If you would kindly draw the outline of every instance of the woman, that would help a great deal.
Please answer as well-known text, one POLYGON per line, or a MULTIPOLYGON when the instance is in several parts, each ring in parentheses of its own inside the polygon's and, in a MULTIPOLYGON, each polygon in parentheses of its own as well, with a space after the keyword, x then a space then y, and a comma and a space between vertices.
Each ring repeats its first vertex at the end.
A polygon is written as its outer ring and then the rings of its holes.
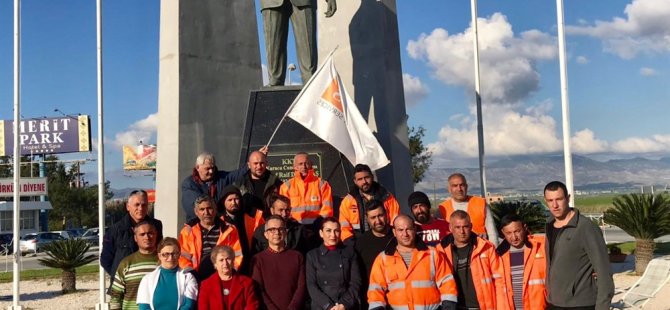
POLYGON ((159 244, 157 249, 160 266, 153 271, 142 278, 138 291, 137 302, 140 310, 156 310, 167 309, 190 310, 195 308, 198 292, 197 282, 191 273, 186 272, 178 267, 178 261, 181 251, 178 241, 174 238, 169 237, 165 237, 159 244))
POLYGON ((202 282, 200 290, 200 297, 198 300, 198 310, 218 309, 223 310, 255 310, 259 308, 259 301, 255 294, 252 280, 248 277, 234 273, 233 265, 235 257, 235 252, 230 246, 215 246, 212 250, 211 255, 211 259, 217 272, 202 282))
POLYGON ((360 271, 357 261, 357 257, 352 247, 343 245, 340 240, 340 224, 334 217, 328 217, 323 220, 319 233, 324 243, 318 248, 312 250, 307 254, 306 263, 306 276, 307 286, 311 299, 312 309, 342 310, 357 309, 359 305, 359 292, 361 285, 360 271))

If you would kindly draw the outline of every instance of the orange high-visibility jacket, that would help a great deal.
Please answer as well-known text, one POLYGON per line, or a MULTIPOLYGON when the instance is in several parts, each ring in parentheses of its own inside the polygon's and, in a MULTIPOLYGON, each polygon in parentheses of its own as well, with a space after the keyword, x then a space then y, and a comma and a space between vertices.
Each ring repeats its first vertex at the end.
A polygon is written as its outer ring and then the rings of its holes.
MULTIPOLYGON (((353 236, 355 230, 360 230, 363 223, 360 221, 365 221, 365 207, 359 193, 356 198, 351 192, 341 202, 339 210, 339 220, 341 227, 341 240, 345 240, 353 236)), ((400 208, 399 204, 393 195, 385 189, 380 186, 379 191, 383 190, 383 195, 380 195, 389 218, 392 223, 395 218, 400 212, 400 208)))
POLYGON ((263 212, 258 209, 253 217, 246 213, 244 213, 244 224, 247 240, 249 247, 251 247, 254 231, 259 227, 265 223, 263 216, 263 212))
MULTIPOLYGON (((480 309, 484 310, 511 309, 507 297, 505 280, 502 276, 502 266, 492 243, 473 234, 471 240, 473 247, 470 259, 470 269, 480 309)), ((454 264, 452 251, 453 243, 453 235, 450 234, 441 241, 436 250, 446 254, 448 264, 453 269, 454 264)))
POLYGON ((429 247, 420 242, 413 251, 410 266, 406 266, 401 256, 396 249, 397 242, 391 242, 384 252, 380 253, 375 260, 372 267, 367 295, 370 309, 389 306, 394 309, 406 309, 410 310, 421 309, 435 309, 444 301, 457 302, 457 293, 456 284, 450 267, 446 262, 444 255, 433 247, 429 247))
MULTIPOLYGON (((180 268, 185 269, 193 269, 197 271, 201 262, 202 248, 202 232, 198 219, 185 224, 180 233, 178 240, 181 248, 181 255, 179 261, 180 268)), ((243 256, 239 236, 235 227, 217 219, 220 229, 219 237, 217 241, 217 245, 226 245, 231 247, 235 252, 234 268, 239 268, 242 262, 243 256)))
MULTIPOLYGON (((480 197, 474 196, 468 196, 468 204, 466 212, 468 213, 471 219, 472 226, 472 230, 477 234, 483 234, 487 232, 485 227, 486 213, 486 200, 480 197)), ((454 210, 452 203, 453 203, 452 198, 449 198, 440 204, 438 209, 440 214, 442 218, 448 222, 450 221, 450 217, 454 210)))
POLYGON ((333 200, 329 183, 314 175, 314 171, 310 169, 307 176, 303 180, 299 172, 295 171, 295 176, 283 184, 280 188, 279 194, 288 197, 291 203, 291 214, 294 219, 303 224, 312 224, 319 216, 324 217, 333 216, 333 200))
MULTIPOLYGON (((546 305, 546 297, 547 293, 545 285, 546 269, 545 240, 545 236, 539 236, 529 235, 526 242, 526 247, 524 251, 524 266, 522 300, 524 309, 545 309, 546 305)), ((510 245, 504 240, 497 249, 503 269, 505 282, 507 287, 508 303, 514 305, 513 295, 520 292, 513 292, 511 278, 510 253, 510 245)))

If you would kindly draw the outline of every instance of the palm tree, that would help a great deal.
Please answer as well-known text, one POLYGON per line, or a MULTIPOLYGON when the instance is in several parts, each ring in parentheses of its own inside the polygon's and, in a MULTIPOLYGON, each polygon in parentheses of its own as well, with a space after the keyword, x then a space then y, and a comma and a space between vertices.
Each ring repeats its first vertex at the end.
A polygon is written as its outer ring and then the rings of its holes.
POLYGON ((490 205, 493 216, 496 223, 496 227, 500 232, 500 221, 506 214, 517 214, 524 222, 528 227, 531 233, 539 233, 544 232, 547 216, 546 209, 539 201, 496 201, 490 205))
POLYGON ((84 240, 76 239, 63 240, 55 241, 45 247, 46 253, 48 257, 39 259, 40 264, 52 268, 57 268, 62 269, 61 286, 64 294, 76 291, 76 268, 92 262, 97 259, 95 255, 91 254, 86 254, 91 246, 84 240))
POLYGON ((636 261, 635 266, 636 273, 640 275, 644 272, 649 262, 653 257, 655 246, 654 239, 670 233, 670 200, 667 194, 662 193, 657 195, 632 193, 618 196, 613 199, 613 203, 614 207, 604 212, 604 222, 618 227, 635 238, 635 257, 636 261))

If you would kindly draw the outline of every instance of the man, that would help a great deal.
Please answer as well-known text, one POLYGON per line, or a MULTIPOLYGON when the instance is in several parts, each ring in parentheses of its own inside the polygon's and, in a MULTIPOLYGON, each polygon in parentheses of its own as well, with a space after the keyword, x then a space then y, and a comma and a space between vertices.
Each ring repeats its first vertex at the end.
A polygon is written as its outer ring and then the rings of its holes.
MULTIPOLYGON (((317 3, 313 0, 261 0, 261 11, 263 19, 263 24, 270 86, 284 85, 286 70, 288 24, 290 19, 293 27, 299 64, 303 83, 307 82, 315 71, 317 63, 315 12, 317 3)), ((328 6, 325 17, 330 17, 336 12, 336 0, 325 0, 328 6)))
POLYGON ((195 200, 193 213, 197 215, 196 219, 187 222, 182 229, 179 236, 179 242, 181 249, 181 256, 179 260, 180 267, 184 269, 193 269, 199 281, 203 280, 215 272, 214 268, 210 258, 212 248, 217 245, 227 245, 235 250, 235 268, 240 268, 243 258, 243 254, 237 229, 232 225, 227 224, 216 215, 216 205, 213 199, 207 195, 203 195, 195 200))
POLYGON ((581 215, 578 210, 570 208, 569 204, 570 196, 565 185, 557 180, 547 184, 544 189, 544 198, 547 206, 553 218, 546 224, 546 236, 547 240, 546 251, 548 269, 546 286, 548 293, 547 301, 549 309, 609 309, 610 303, 614 293, 614 285, 605 242, 601 232, 589 219, 581 215))
POLYGON ((419 227, 418 233, 421 237, 424 243, 431 246, 436 246, 445 237, 450 233, 449 227, 449 223, 444 220, 435 218, 432 215, 430 211, 431 207, 431 203, 428 197, 425 193, 418 191, 411 193, 408 199, 408 204, 414 217, 415 222, 419 227))
POLYGON ((354 175, 353 179, 355 186, 346 197, 342 200, 339 210, 339 220, 341 227, 341 239, 345 240, 355 235, 357 237, 370 229, 367 222, 364 220, 366 203, 372 200, 377 200, 382 201, 389 217, 392 221, 399 213, 400 207, 396 199, 390 192, 375 181, 370 167, 364 164, 357 164, 354 168, 354 175))
POLYGON ((508 304, 513 306, 513 309, 546 309, 546 292, 545 283, 546 271, 545 238, 541 235, 528 235, 528 228, 521 218, 515 214, 510 214, 503 217, 500 224, 504 240, 498 247, 496 251, 500 258, 504 274, 503 274, 507 289, 508 304))
POLYGON ((192 171, 192 175, 184 179, 181 184, 181 193, 182 207, 186 216, 186 221, 194 220, 196 216, 193 212, 193 206, 196 199, 206 193, 216 201, 220 201, 222 192, 225 187, 234 183, 238 178, 242 177, 248 168, 244 167, 234 171, 221 171, 217 169, 214 155, 210 153, 204 152, 199 155, 196 159, 195 165, 192 171))
POLYGON ((283 183, 277 176, 267 169, 267 156, 263 153, 259 151, 254 151, 249 155, 247 165, 249 170, 233 184, 241 191, 243 204, 247 208, 252 208, 258 210, 263 210, 263 203, 266 192, 271 189, 274 188, 278 189, 283 183))
POLYGON ((333 216, 333 201, 331 192, 331 188, 328 182, 315 175, 312 167, 312 163, 308 158, 308 154, 303 152, 295 154, 294 161, 294 177, 282 185, 279 192, 280 195, 288 197, 291 202, 291 207, 292 217, 302 224, 308 225, 312 224, 321 217, 333 216))
POLYGON ((109 227, 104 236, 100 260, 100 264, 111 277, 110 284, 110 289, 113 282, 116 271, 121 260, 139 250, 134 235, 134 229, 137 224, 145 221, 151 223, 156 230, 156 238, 159 243, 162 238, 162 222, 149 216, 148 215, 148 200, 147 193, 143 190, 134 190, 129 194, 126 206, 127 214, 119 221, 109 227))
POLYGON ((367 223, 370 229, 363 233, 360 237, 355 239, 355 248, 365 268, 366 273, 362 279, 368 279, 375 259, 387 246, 394 238, 387 211, 382 202, 378 200, 372 200, 366 203, 366 210, 365 214, 367 223))
POLYGON ((448 187, 451 197, 440 204, 439 208, 439 212, 442 218, 448 221, 451 215, 454 210, 462 210, 468 213, 472 221, 472 230, 480 237, 488 240, 497 246, 498 242, 498 235, 496 226, 491 211, 484 198, 467 195, 468 185, 464 175, 459 173, 454 173, 448 177, 448 187))
POLYGON ((227 224, 234 225, 238 233, 244 258, 239 271, 246 274, 248 273, 248 268, 251 256, 250 249, 254 231, 264 223, 263 215, 262 211, 251 208, 244 208, 241 202, 241 192, 234 186, 232 185, 225 188, 223 192, 222 199, 220 203, 221 209, 219 213, 227 224))
POLYGON ((111 288, 110 309, 139 309, 136 300, 140 282, 143 276, 155 270, 159 264, 158 258, 156 252, 158 232, 152 221, 147 221, 138 222, 134 229, 134 239, 138 246, 138 251, 128 256, 121 260, 116 271, 113 279, 111 288))
POLYGON ((296 310, 303 309, 306 289, 305 276, 305 265, 303 255, 296 251, 285 247, 286 224, 283 218, 277 215, 272 215, 265 224, 265 236, 269 243, 269 247, 252 258, 253 271, 252 277, 259 290, 264 309, 275 310, 296 310))
POLYGON ((416 238, 416 229, 413 220, 406 215, 400 215, 394 220, 393 233, 397 241, 388 245, 384 251, 377 256, 372 267, 367 295, 370 309, 381 310, 389 308, 394 309, 439 309, 456 309, 457 295, 456 287, 451 270, 445 260, 444 255, 432 247, 428 247, 416 238))
POLYGON ((446 254, 448 265, 452 268, 458 289, 458 309, 509 309, 506 292, 506 288, 502 274, 502 269, 492 243, 472 233, 472 225, 469 214, 462 210, 456 210, 451 214, 450 221, 451 234, 444 238, 437 247, 438 251, 446 254))
MULTIPOLYGON (((298 251, 305 256, 307 252, 319 246, 320 244, 317 233, 307 227, 299 223, 291 217, 291 211, 290 202, 287 197, 273 194, 270 198, 270 215, 276 215, 281 217, 285 220, 287 231, 285 238, 286 248, 298 251)), ((251 250, 253 254, 259 253, 268 248, 268 240, 265 236, 265 228, 262 224, 256 230, 253 235, 251 250)))

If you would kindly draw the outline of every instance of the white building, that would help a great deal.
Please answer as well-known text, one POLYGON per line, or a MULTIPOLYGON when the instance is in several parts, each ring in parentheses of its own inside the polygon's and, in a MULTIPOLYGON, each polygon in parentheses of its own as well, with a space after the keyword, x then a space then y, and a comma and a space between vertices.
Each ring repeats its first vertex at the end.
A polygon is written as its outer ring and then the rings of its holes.
MULTIPOLYGON (((40 231, 40 213, 52 209, 50 202, 46 201, 45 202, 37 201, 21 201, 20 204, 21 211, 20 212, 20 235, 22 236, 26 234, 40 231)), ((0 201, 0 233, 13 233, 13 210, 14 206, 12 201, 0 201)))

